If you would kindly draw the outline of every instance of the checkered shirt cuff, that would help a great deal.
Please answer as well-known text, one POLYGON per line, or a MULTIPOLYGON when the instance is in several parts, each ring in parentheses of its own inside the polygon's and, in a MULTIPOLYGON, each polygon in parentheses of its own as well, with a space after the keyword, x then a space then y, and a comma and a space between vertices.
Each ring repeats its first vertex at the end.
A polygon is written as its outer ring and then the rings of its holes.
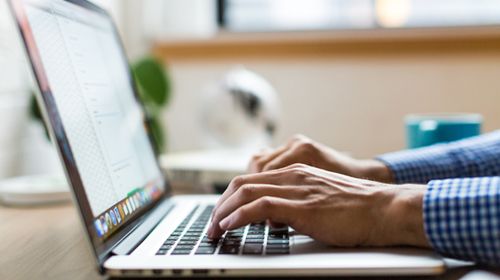
POLYGON ((500 265, 500 177, 483 177, 481 178, 471 178, 435 180, 428 183, 428 188, 425 194, 423 204, 424 226, 427 237, 433 248, 439 253, 445 256, 492 265, 500 265))
POLYGON ((379 156, 377 159, 383 162, 390 168, 393 173, 397 183, 426 183, 434 179, 494 176, 500 175, 500 130, 494 132, 446 144, 440 144, 422 148, 391 153, 379 156))
POLYGON ((379 156, 377 159, 383 162, 392 172, 396 183, 420 183, 424 184, 433 179, 448 178, 455 177, 457 171, 455 167, 455 159, 449 156, 445 144, 442 144, 418 149, 400 151, 379 156))

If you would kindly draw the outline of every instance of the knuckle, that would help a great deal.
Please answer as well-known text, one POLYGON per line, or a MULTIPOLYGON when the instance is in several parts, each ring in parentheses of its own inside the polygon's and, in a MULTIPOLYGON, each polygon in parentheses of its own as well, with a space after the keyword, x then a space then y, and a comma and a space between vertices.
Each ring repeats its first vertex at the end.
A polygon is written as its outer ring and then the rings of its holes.
POLYGON ((296 147, 296 151, 299 153, 308 153, 312 152, 316 150, 315 144, 313 142, 309 141, 301 141, 296 147))
POLYGON ((296 178, 299 179, 304 179, 309 176, 308 175, 307 172, 302 169, 304 168, 296 168, 298 169, 294 169, 293 173, 296 178))
POLYGON ((241 175, 239 176, 234 177, 232 181, 231 180, 231 185, 232 185, 234 189, 238 189, 243 185, 245 184, 245 180, 246 181, 244 176, 241 175))
POLYGON ((259 160, 252 161, 252 164, 254 168, 260 171, 263 167, 265 163, 266 162, 261 159, 257 159, 259 160))
POLYGON ((256 189, 257 188, 253 185, 249 185, 247 184, 242 186, 241 186, 239 190, 242 196, 246 197, 250 197, 255 193, 256 189))
POLYGON ((271 197, 267 196, 263 197, 259 200, 259 207, 266 210, 271 210, 274 206, 274 201, 271 197))

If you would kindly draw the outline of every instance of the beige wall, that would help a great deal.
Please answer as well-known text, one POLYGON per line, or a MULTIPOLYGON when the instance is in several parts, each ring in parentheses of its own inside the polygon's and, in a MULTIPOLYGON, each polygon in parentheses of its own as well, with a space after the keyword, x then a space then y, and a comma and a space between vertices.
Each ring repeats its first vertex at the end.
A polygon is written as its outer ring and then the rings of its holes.
POLYGON ((366 157, 393 150, 405 148, 403 118, 407 113, 424 112, 478 112, 485 116, 485 132, 500 128, 500 51, 477 53, 473 52, 421 53, 416 52, 379 54, 375 53, 352 54, 323 57, 303 57, 272 59, 228 59, 220 61, 180 61, 171 63, 170 68, 175 89, 173 101, 165 116, 169 133, 170 152, 198 148, 200 132, 197 128, 199 118, 197 114, 198 100, 204 85, 217 78, 236 64, 242 64, 268 78, 276 88, 281 98, 283 107, 283 118, 276 142, 280 143, 293 133, 302 133, 341 150, 348 151, 357 156, 366 157))
MULTIPOLYGON (((276 145, 295 133, 302 133, 342 150, 349 151, 355 155, 366 157, 393 150, 401 149, 405 147, 403 119, 405 114, 419 112, 478 112, 485 116, 485 131, 490 131, 500 126, 500 49, 474 44, 479 50, 469 47, 455 48, 451 42, 449 51, 441 46, 437 51, 430 47, 423 51, 408 43, 403 51, 363 51, 359 54, 355 51, 342 51, 342 54, 325 57, 306 56, 282 58, 255 58, 203 60, 174 60, 170 65, 175 90, 172 104, 164 115, 169 135, 169 151, 178 151, 199 148, 201 135, 197 126, 199 99, 202 89, 207 83, 216 79, 235 65, 242 64, 268 78, 277 89, 283 102, 283 120, 276 141, 276 145)), ((151 44, 144 36, 142 13, 143 0, 123 0, 123 33, 129 56, 133 59, 145 53, 151 44)))

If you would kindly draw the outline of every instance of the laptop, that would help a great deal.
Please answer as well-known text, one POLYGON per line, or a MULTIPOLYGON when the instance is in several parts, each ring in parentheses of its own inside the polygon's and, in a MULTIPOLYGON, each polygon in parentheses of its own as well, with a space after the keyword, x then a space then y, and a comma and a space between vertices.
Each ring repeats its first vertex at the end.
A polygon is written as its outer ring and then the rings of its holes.
POLYGON ((9 0, 10 6, 18 24, 39 89, 37 94, 52 140, 56 144, 83 226, 84 231, 100 272, 112 276, 149 277, 234 276, 238 277, 273 276, 394 275, 429 275, 442 273, 445 268, 443 260, 430 251, 410 248, 368 249, 352 249, 332 248, 296 233, 290 227, 271 228, 265 223, 257 223, 227 232, 217 241, 206 237, 207 224, 218 195, 172 196, 168 179, 162 174, 149 137, 149 129, 145 122, 144 114, 119 36, 110 16, 104 9, 84 0, 9 0))

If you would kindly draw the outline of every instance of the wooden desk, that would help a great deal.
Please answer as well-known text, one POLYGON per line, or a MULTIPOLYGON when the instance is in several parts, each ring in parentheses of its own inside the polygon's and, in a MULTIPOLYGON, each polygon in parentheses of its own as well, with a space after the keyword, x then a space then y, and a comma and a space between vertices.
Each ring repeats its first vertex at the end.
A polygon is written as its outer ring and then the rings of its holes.
POLYGON ((0 206, 0 279, 72 279, 77 280, 82 279, 99 279, 103 278, 97 272, 95 264, 83 235, 83 230, 75 208, 70 204, 38 208, 8 208, 0 206))
MULTIPOLYGON (((0 205, 0 279, 4 280, 17 279, 70 279, 74 280, 85 279, 103 279, 96 270, 94 261, 83 235, 83 231, 75 209, 70 203, 65 205, 37 208, 7 208, 0 205)), ((438 279, 464 279, 468 280, 479 279, 485 279, 485 271, 477 267, 452 269, 438 279)), ((410 277, 405 279, 428 279, 426 278, 410 277)), ((500 277, 500 270, 496 270, 496 274, 500 277)), ((358 280, 363 278, 352 278, 358 280)))

